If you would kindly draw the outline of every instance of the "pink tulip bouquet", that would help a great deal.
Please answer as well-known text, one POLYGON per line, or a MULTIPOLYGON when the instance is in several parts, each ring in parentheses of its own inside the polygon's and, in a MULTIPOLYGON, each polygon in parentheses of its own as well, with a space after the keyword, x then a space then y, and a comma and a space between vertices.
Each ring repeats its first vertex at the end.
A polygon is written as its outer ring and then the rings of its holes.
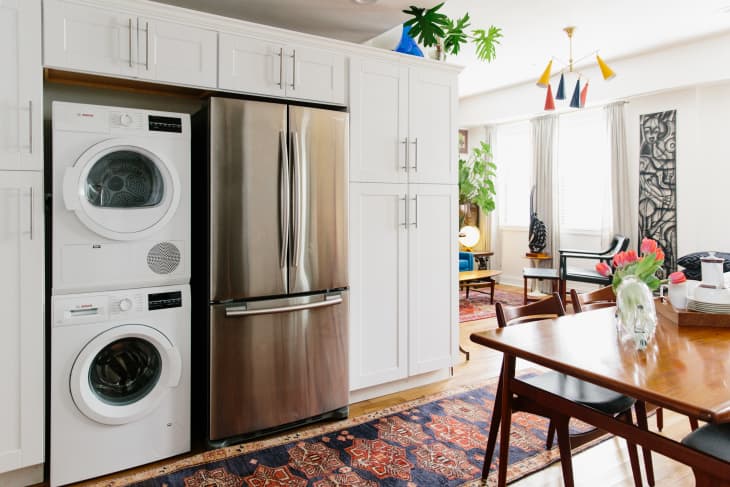
POLYGON ((635 276, 642 281, 653 291, 659 288, 663 281, 659 279, 655 276, 656 272, 661 266, 665 257, 663 250, 659 247, 656 241, 648 238, 643 238, 640 249, 641 255, 640 257, 634 249, 617 253, 613 259, 613 266, 615 270, 605 262, 601 262, 596 265, 596 271, 602 275, 607 277, 613 275, 612 286, 615 293, 623 278, 630 275, 635 276))

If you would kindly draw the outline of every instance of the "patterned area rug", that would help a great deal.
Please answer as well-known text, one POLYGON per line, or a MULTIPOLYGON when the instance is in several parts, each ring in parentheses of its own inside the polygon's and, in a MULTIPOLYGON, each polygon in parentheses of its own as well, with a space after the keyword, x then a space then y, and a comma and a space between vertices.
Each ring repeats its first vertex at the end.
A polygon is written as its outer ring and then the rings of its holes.
MULTIPOLYGON (((175 486, 196 487, 334 487, 341 486, 364 487, 391 486, 408 487, 431 486, 483 486, 480 477, 496 385, 494 378, 486 384, 441 393, 358 417, 318 426, 276 438, 218 449, 180 459, 126 476, 97 482, 95 486, 115 487, 131 485, 149 487, 175 486)), ((557 446, 547 452, 544 447, 548 423, 546 419, 520 413, 513 416, 508 480, 513 481, 559 460, 557 446)), ((496 485, 496 474, 491 474, 486 485, 496 485)), ((498 446, 492 470, 496 469, 498 446)))
MULTIPOLYGON (((484 319, 496 316, 495 306, 490 303, 490 295, 471 290, 468 299, 465 296, 465 291, 460 291, 459 304, 459 322, 464 322, 484 319)), ((495 296, 494 301, 510 305, 523 305, 523 296, 521 292, 517 292, 495 289, 495 296)))

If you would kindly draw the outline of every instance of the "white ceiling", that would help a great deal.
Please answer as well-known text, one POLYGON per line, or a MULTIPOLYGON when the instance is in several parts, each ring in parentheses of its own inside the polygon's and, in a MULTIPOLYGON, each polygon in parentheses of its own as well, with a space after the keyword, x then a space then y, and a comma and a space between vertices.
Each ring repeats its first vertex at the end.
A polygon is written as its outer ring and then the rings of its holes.
POLYGON ((408 18, 402 11, 415 2, 424 7, 431 7, 438 4, 439 0, 379 0, 371 4, 366 0, 357 1, 353 0, 154 0, 164 3, 249 21, 351 42, 362 43, 403 22, 408 18))
MULTIPOLYGON (((477 60, 471 47, 466 45, 464 52, 447 60, 466 67, 459 77, 459 96, 467 96, 523 82, 537 79, 552 55, 563 60, 568 58, 568 40, 562 28, 571 25, 577 26, 573 41, 574 58, 578 59, 596 50, 607 62, 694 39, 730 30, 730 0, 448 0, 442 11, 453 17, 460 16, 467 11, 471 14, 473 28, 485 28, 493 24, 502 28, 504 36, 495 61, 487 63, 477 60)), ((414 3, 426 8, 435 5, 439 0, 378 0, 373 4, 359 4, 354 0, 155 0, 161 2, 308 33, 355 42, 363 42, 401 23, 407 18, 401 11, 414 3)), ((595 62, 593 56, 584 63, 595 62)), ((554 62, 553 73, 558 68, 554 62)))

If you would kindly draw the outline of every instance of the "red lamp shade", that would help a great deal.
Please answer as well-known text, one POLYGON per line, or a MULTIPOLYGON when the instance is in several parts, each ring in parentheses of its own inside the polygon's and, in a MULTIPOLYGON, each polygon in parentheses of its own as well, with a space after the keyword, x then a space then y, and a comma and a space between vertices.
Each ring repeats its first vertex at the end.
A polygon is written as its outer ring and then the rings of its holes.
POLYGON ((586 82, 580 93, 580 104, 581 108, 585 106, 587 95, 589 81, 586 81, 586 82))
POLYGON ((549 83, 547 86, 547 91, 544 108, 546 111, 555 109, 555 104, 552 92, 551 86, 549 83))

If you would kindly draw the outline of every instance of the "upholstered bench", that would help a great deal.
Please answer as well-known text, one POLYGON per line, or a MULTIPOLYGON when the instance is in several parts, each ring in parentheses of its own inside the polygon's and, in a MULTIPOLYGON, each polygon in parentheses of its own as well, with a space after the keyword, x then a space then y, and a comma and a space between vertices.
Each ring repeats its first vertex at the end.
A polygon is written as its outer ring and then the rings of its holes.
POLYGON ((528 298, 528 279, 549 280, 553 282, 553 292, 562 292, 562 286, 560 286, 560 274, 558 269, 530 267, 525 267, 523 270, 523 279, 524 283, 523 294, 523 304, 527 304, 528 300, 536 300, 536 298, 528 298))

